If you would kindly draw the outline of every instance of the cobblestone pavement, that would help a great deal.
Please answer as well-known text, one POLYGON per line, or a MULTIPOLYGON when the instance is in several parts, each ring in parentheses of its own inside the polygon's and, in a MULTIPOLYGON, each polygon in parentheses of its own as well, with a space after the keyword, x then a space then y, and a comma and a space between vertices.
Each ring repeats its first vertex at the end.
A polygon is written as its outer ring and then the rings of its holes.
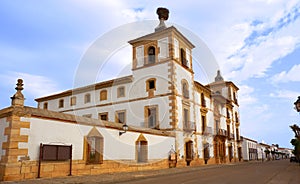
MULTIPOLYGON (((206 179, 206 183, 234 183, 232 182, 227 182, 224 178, 236 177, 241 179, 236 182, 244 180, 238 172, 243 172, 241 169, 246 169, 244 173, 250 177, 244 183, 248 183, 252 182, 250 174, 252 173, 247 173, 247 169, 249 172, 258 171, 256 168, 261 168, 263 173, 265 169, 270 171, 267 172, 273 172, 271 179, 269 176, 262 173, 254 173, 254 177, 258 176, 263 176, 264 181, 269 181, 266 183, 278 183, 282 184, 291 183, 300 184, 300 165, 293 163, 291 163, 287 160, 282 160, 280 161, 271 161, 262 163, 260 162, 249 162, 218 165, 207 165, 195 167, 176 168, 157 170, 123 173, 105 174, 90 176, 73 176, 51 179, 39 179, 15 182, 1 182, 1 184, 9 184, 13 183, 20 184, 35 184, 39 183, 48 184, 56 184, 60 183, 67 184, 80 184, 111 183, 160 183, 164 180, 163 184, 170 183, 184 183, 189 179, 184 179, 185 176, 193 179, 194 183, 200 182, 200 180, 193 178, 201 173, 207 173, 204 178, 206 179), (176 176, 181 178, 176 180, 176 176), (209 178, 212 179, 210 182, 209 178)), ((262 183, 256 178, 252 178, 257 183, 262 183)))

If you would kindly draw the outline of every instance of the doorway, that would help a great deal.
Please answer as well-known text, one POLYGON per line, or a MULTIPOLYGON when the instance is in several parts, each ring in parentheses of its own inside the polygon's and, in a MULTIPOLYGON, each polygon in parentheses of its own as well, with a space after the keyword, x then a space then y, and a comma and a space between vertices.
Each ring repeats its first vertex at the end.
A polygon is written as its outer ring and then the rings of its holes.
POLYGON ((185 146, 185 150, 186 160, 187 166, 190 166, 190 163, 193 159, 193 142, 191 141, 187 141, 189 142, 186 142, 185 146))

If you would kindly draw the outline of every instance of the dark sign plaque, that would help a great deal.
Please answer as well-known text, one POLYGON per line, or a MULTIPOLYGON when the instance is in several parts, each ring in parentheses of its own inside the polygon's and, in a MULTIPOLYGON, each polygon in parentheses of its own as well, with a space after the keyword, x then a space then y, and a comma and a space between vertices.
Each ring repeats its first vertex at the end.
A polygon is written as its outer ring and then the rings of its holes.
POLYGON ((40 173, 41 161, 70 161, 70 171, 69 175, 71 175, 72 165, 72 145, 60 145, 46 144, 42 144, 41 142, 40 147, 39 165, 38 168, 38 178, 40 178, 40 173))

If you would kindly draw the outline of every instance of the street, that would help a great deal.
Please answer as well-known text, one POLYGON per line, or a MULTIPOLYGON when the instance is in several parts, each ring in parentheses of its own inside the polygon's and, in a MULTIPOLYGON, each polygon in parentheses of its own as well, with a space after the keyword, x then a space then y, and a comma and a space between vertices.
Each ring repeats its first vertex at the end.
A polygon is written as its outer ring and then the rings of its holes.
POLYGON ((151 177, 134 181, 126 182, 121 182, 128 184, 141 184, 139 183, 148 184, 158 183, 171 184, 192 184, 205 183, 214 184, 227 183, 260 184, 258 183, 264 184, 268 183, 277 184, 286 184, 290 183, 299 184, 300 182, 300 166, 294 163, 290 163, 287 159, 282 161, 272 161, 261 163, 259 162, 246 164, 226 166, 217 168, 211 168, 203 170, 196 170, 188 171, 183 173, 164 175, 163 176, 151 177))
MULTIPOLYGON (((48 179, 44 178, 25 181, 15 182, 12 183, 24 184, 34 184, 38 183, 49 184, 57 184, 61 183, 68 184, 81 184, 111 183, 134 184, 152 184, 156 183, 171 184, 197 184, 201 183, 214 184, 278 184, 300 184, 300 166, 296 163, 290 163, 289 160, 273 160, 275 161, 261 162, 256 161, 252 162, 227 164, 221 165, 208 165, 196 167, 174 168, 170 169, 154 170, 125 173, 118 173, 106 174, 91 176, 73 176, 61 178, 48 179)), ((3 183, 11 183, 13 182, 0 182, 3 183)))

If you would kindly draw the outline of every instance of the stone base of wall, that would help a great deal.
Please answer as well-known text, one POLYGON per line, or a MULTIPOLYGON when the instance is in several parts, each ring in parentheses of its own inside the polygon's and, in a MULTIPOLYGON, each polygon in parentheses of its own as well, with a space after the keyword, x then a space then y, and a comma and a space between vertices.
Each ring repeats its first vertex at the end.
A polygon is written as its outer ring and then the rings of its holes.
MULTIPOLYGON (((148 163, 139 163, 127 161, 104 161, 103 164, 88 164, 83 160, 72 160, 72 175, 76 176, 85 175, 94 175, 107 173, 126 172, 141 171, 145 170, 158 169, 169 168, 169 164, 168 160, 153 161, 148 163)), ((16 181, 21 180, 34 179, 38 177, 38 161, 23 161, 15 164, 3 165, 1 166, 3 175, 2 177, 3 181, 16 181)), ((70 164, 67 160, 66 162, 42 162, 40 170, 40 178, 51 178, 68 176, 70 171, 70 164)))
MULTIPOLYGON (((72 160, 72 176, 90 175, 94 175, 107 173, 126 172, 142 171, 147 170, 164 169, 169 168, 169 161, 165 159, 166 160, 157 160, 149 161, 149 163, 137 163, 133 161, 104 161, 103 164, 88 164, 83 160, 72 160)), ((23 161, 17 163, 4 165, 0 165, 0 169, 2 174, 2 181, 16 181, 23 180, 34 179, 38 177, 38 161, 23 161)), ((64 162, 42 162, 40 170, 40 178, 47 178, 64 177, 69 175, 69 168, 70 166, 68 161, 64 162)), ((196 158, 190 162, 190 166, 196 166, 205 165, 204 159, 200 158, 196 158)), ((183 159, 179 159, 175 167, 187 167, 187 162, 183 159)), ((211 158, 207 161, 207 165, 216 164, 215 158, 211 158)), ((236 160, 238 161, 238 159, 233 159, 232 163, 236 160)))
MULTIPOLYGON (((194 166, 207 165, 220 164, 235 163, 239 162, 243 162, 243 160, 239 161, 238 158, 233 158, 230 163, 228 156, 227 158, 226 156, 225 162, 226 161, 225 163, 216 163, 216 159, 213 157, 209 159, 208 159, 206 164, 205 164, 205 160, 202 158, 197 158, 193 160, 190 162, 190 166, 194 166)), ((177 167, 187 167, 187 162, 183 159, 179 159, 177 163, 177 167)))

